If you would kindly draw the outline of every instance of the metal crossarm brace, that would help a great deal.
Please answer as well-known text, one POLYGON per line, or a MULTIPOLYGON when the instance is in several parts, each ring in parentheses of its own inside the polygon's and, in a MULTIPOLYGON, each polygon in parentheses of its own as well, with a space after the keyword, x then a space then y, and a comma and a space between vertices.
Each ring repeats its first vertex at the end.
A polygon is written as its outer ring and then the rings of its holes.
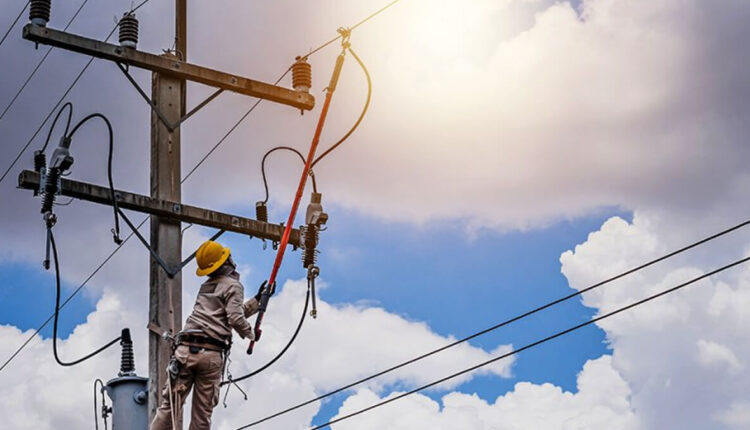
MULTIPOLYGON (((283 225, 263 222, 257 220, 159 199, 152 198, 147 196, 116 190, 115 194, 120 208, 145 213, 183 222, 229 231, 280 243, 284 229, 283 225)), ((62 178, 60 190, 62 195, 101 204, 112 205, 109 188, 88 183, 62 178)), ((40 182, 40 176, 36 171, 25 170, 20 173, 18 184, 20 189, 37 190, 40 182)), ((300 229, 292 229, 289 243, 295 248, 300 247, 300 229)))
POLYGON ((152 71, 158 73, 171 75, 184 80, 200 83, 218 88, 291 106, 299 109, 310 110, 314 107, 315 100, 311 94, 274 85, 184 62, 177 59, 145 52, 49 28, 27 24, 23 30, 23 37, 33 42, 52 46, 152 71))
POLYGON ((171 131, 175 130, 184 122, 222 93, 224 89, 220 88, 196 106, 189 112, 183 116, 175 123, 168 121, 162 112, 158 108, 156 104, 145 92, 130 74, 127 67, 120 63, 116 63, 118 67, 124 74, 128 80, 155 113, 163 124, 171 131))

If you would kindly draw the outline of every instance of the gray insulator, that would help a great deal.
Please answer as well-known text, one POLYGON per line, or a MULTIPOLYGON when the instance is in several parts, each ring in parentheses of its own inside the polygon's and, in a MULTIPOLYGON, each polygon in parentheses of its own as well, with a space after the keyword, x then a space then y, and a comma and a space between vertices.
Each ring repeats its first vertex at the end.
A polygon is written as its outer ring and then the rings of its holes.
POLYGON ((38 26, 45 27, 49 21, 51 12, 51 0, 31 0, 30 3, 29 14, 29 18, 31 23, 38 26))
POLYGON ((139 32, 139 23, 134 14, 130 13, 125 13, 119 22, 119 44, 124 47, 135 48, 137 47, 139 32))

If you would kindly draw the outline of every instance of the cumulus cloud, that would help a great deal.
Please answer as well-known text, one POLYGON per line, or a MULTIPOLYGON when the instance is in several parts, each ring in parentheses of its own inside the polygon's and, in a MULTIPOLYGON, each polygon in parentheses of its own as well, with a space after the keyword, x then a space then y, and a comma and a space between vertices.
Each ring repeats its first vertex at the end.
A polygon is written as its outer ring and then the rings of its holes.
MULTIPOLYGON (((584 0, 578 8, 566 2, 508 0, 465 2, 415 0, 403 3, 355 34, 354 45, 370 68, 376 87, 370 115, 352 140, 317 170, 328 201, 385 219, 414 222, 459 217, 476 226, 499 228, 533 227, 610 206, 637 210, 632 223, 613 218, 561 261, 565 277, 578 289, 684 243, 700 230, 710 231, 737 213, 746 213, 748 110, 747 37, 750 8, 744 2, 584 0)), ((404 404, 437 428, 517 428, 510 418, 518 406, 518 422, 558 428, 678 428, 745 428, 748 422, 747 373, 750 273, 743 271, 707 280, 649 306, 601 323, 615 354, 587 364, 579 377, 578 393, 565 393, 550 385, 521 384, 492 404, 462 393, 444 395, 442 405, 418 395, 404 404), (550 412, 540 415, 533 399, 544 399, 550 412)), ((395 333, 406 357, 451 340, 376 307, 321 304, 321 318, 306 325, 298 347, 278 367, 248 384, 252 391, 263 385, 264 397, 254 396, 255 409, 230 395, 231 409, 216 411, 220 429, 251 420, 255 411, 310 396, 402 358, 393 351, 372 350, 381 327, 395 333), (306 357, 362 364, 358 366, 322 367, 306 357), (338 332, 346 348, 321 349, 338 332)), ((197 38, 189 55, 198 62, 272 81, 300 49, 326 39, 335 27, 372 11, 380 2, 331 2, 324 6, 275 1, 274 7, 229 1, 195 4, 197 38), (250 41, 239 56, 236 49, 215 50, 230 40, 250 41), (269 24, 283 18, 288 23, 281 38, 269 24)), ((257 163, 265 149, 278 144, 306 145, 316 117, 266 103, 185 186, 185 201, 208 206, 244 208, 260 193, 257 163), (223 187, 216 184, 216 171, 229 176, 223 187)), ((9 382, 0 395, 11 428, 80 428, 90 425, 89 381, 115 372, 105 359, 65 372, 52 364, 46 339, 1 376, 9 382), (43 413, 20 400, 42 395, 43 413)), ((119 187, 148 193, 148 110, 129 87, 111 85, 121 75, 109 65, 95 63, 83 84, 70 95, 82 114, 102 109, 114 119, 118 142, 115 175, 119 187)), ((145 283, 147 255, 134 247, 108 268, 94 289, 103 295, 94 314, 62 346, 64 356, 74 356, 110 338, 127 321, 144 321, 145 294, 128 296, 122 293, 145 283)), ((705 272, 707 264, 744 253, 745 237, 634 276, 583 297, 584 304, 603 312, 705 272)), ((78 202, 61 210, 59 233, 67 279, 82 279, 111 247, 111 211, 78 202)), ((1 261, 39 262, 44 238, 36 200, 13 189, 12 174, 0 187, 5 202, 0 213, 0 237, 16 246, 0 249, 1 261)), ((37 102, 59 92, 58 83, 69 78, 85 59, 53 53, 54 74, 36 82, 0 126, 11 148, 20 148, 32 131, 26 124, 45 114, 37 102)), ((184 166, 191 166, 249 104, 247 99, 227 95, 194 118, 183 130, 184 166)), ((341 413, 385 396, 398 384, 409 386, 443 375, 448 367, 488 357, 490 353, 467 346, 414 372, 408 370, 370 386, 346 401, 341 413)), ((350 126, 364 97, 363 80, 352 61, 348 62, 324 138, 331 142, 350 126)), ((298 318, 303 285, 291 282, 278 297, 280 311, 270 320, 258 363, 278 349, 298 318)), ((75 178, 104 183, 102 131, 84 129, 75 147, 75 178)), ((172 45, 170 30, 158 31, 170 7, 156 3, 141 12, 144 48, 154 51, 172 45)), ((273 159, 270 174, 275 205, 292 192, 297 160, 273 159)), ((3 47, 14 55, 6 75, 20 82, 39 55, 26 42, 10 39, 3 47)), ((324 87, 335 51, 313 57, 316 91, 324 87)), ((279 428, 293 428, 312 419, 318 404, 278 420, 279 428)), ((94 36, 106 33, 111 22, 84 18, 74 30, 94 36)), ((28 334, 3 325, 0 352, 7 353, 28 334)), ((235 351, 235 375, 251 368, 241 351, 235 351)), ((374 415, 373 426, 399 425, 384 415, 374 415)), ((485 370, 496 376, 508 376, 510 363, 485 370)), ((197 285, 186 281, 185 310, 197 285)), ((13 89, 7 78, 0 93, 7 100, 13 89)), ((145 342, 138 337, 141 367, 145 342)), ((187 238, 190 248, 204 237, 187 238)), ((148 76, 139 72, 137 78, 147 85, 148 76)), ((101 4, 89 16, 102 15, 101 4)))
MULTIPOLYGON (((229 394, 227 409, 217 408, 215 416, 216 428, 231 429, 285 406, 299 402, 448 343, 454 339, 437 335, 424 323, 412 322, 379 308, 348 305, 334 307, 319 299, 319 318, 307 322, 293 348, 275 365, 247 382, 241 383, 251 396, 247 404, 235 389, 229 394), (396 349, 385 345, 400 345, 396 349)), ((33 342, 0 376, 6 387, 0 394, 0 410, 11 428, 59 429, 62 422, 69 428, 91 427, 91 385, 94 379, 114 377, 119 366, 117 347, 90 361, 72 368, 61 368, 51 358, 51 339, 33 342)), ((78 357, 118 335, 121 328, 128 325, 133 328, 139 373, 144 375, 147 349, 146 331, 133 326, 133 321, 146 321, 146 316, 138 300, 107 290, 97 304, 96 310, 66 339, 60 341, 60 353, 64 360, 78 357)), ((238 342, 232 352, 231 372, 237 377, 268 361, 283 347, 295 327, 303 307, 305 286, 303 281, 290 281, 285 284, 273 302, 274 311, 266 319, 264 338, 251 358, 246 355, 244 342, 238 342)), ((449 371, 458 370, 466 361, 477 362, 486 360, 493 355, 510 350, 510 346, 500 346, 494 352, 463 345, 417 366, 408 367, 364 386, 379 393, 390 386, 408 387, 424 383, 449 371)), ((9 356, 30 333, 8 325, 0 327, 0 356, 9 356)), ((274 428, 297 428, 309 422, 321 404, 314 404, 274 421, 274 428)), ((513 361, 508 360, 477 373, 508 378, 513 361)), ((438 388, 445 390, 471 379, 472 374, 438 388)), ((194 301, 194 289, 186 293, 188 303, 194 301)))
MULTIPOLYGON (((367 413, 333 425, 332 429, 415 429, 464 429, 487 430, 536 429, 560 430, 585 429, 602 429, 632 430, 639 428, 636 417, 630 406, 628 385, 611 366, 611 357, 604 356, 598 359, 587 362, 578 376, 578 389, 576 393, 566 392, 550 384, 537 385, 525 382, 516 384, 514 390, 500 397, 493 402, 487 402, 477 396, 455 392, 443 396, 439 403, 421 394, 416 394, 367 413)), ((362 390, 346 400, 334 419, 400 394, 396 392, 382 398, 369 390, 362 390)))
MULTIPOLYGON (((710 278, 638 308, 597 323, 604 330, 613 353, 612 366, 627 382, 632 392, 631 405, 646 428, 680 428, 685 429, 732 428, 744 418, 742 402, 750 393, 750 376, 742 360, 750 351, 748 325, 741 323, 747 319, 747 309, 742 307, 750 291, 750 269, 743 267, 710 278)), ((561 256, 562 270, 573 288, 580 289, 621 270, 687 243, 699 233, 693 232, 670 236, 665 225, 671 221, 652 217, 648 214, 636 214, 632 223, 616 218, 610 219, 583 244, 561 256)), ((702 256, 712 253, 720 255, 724 265, 745 255, 748 241, 748 233, 738 233, 736 238, 709 245, 704 249, 664 263, 583 295, 583 303, 604 313, 702 274, 718 266, 702 256)))

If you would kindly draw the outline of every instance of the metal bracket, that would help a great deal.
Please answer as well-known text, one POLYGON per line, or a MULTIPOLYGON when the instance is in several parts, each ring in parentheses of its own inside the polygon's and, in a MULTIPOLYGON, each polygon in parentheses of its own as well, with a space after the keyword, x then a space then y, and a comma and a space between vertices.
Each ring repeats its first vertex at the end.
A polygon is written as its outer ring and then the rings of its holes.
POLYGON ((220 88, 186 114, 175 123, 168 120, 158 108, 155 103, 145 92, 130 74, 127 67, 120 62, 116 62, 117 66, 125 75, 128 80, 134 87, 165 126, 170 132, 174 131, 184 122, 217 97, 225 90, 220 88))
MULTIPOLYGON (((150 245, 132 222, 124 213, 121 209, 118 208, 118 213, 125 221, 139 240, 148 250, 151 255, 168 276, 171 279, 181 272, 183 268, 195 258, 197 252, 193 252, 189 257, 184 260, 175 268, 171 268, 155 251, 150 245)), ((214 241, 226 232, 226 230, 221 230, 212 236, 210 240, 214 241)))

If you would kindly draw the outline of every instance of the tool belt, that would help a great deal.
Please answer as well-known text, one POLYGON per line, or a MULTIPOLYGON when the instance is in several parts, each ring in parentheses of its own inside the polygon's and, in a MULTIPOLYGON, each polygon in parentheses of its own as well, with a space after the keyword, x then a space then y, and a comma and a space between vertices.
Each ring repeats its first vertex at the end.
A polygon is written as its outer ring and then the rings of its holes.
POLYGON ((231 345, 226 342, 203 335, 198 334, 186 333, 181 332, 177 334, 176 343, 178 345, 196 346, 211 350, 216 350, 222 352, 228 350, 231 345))

